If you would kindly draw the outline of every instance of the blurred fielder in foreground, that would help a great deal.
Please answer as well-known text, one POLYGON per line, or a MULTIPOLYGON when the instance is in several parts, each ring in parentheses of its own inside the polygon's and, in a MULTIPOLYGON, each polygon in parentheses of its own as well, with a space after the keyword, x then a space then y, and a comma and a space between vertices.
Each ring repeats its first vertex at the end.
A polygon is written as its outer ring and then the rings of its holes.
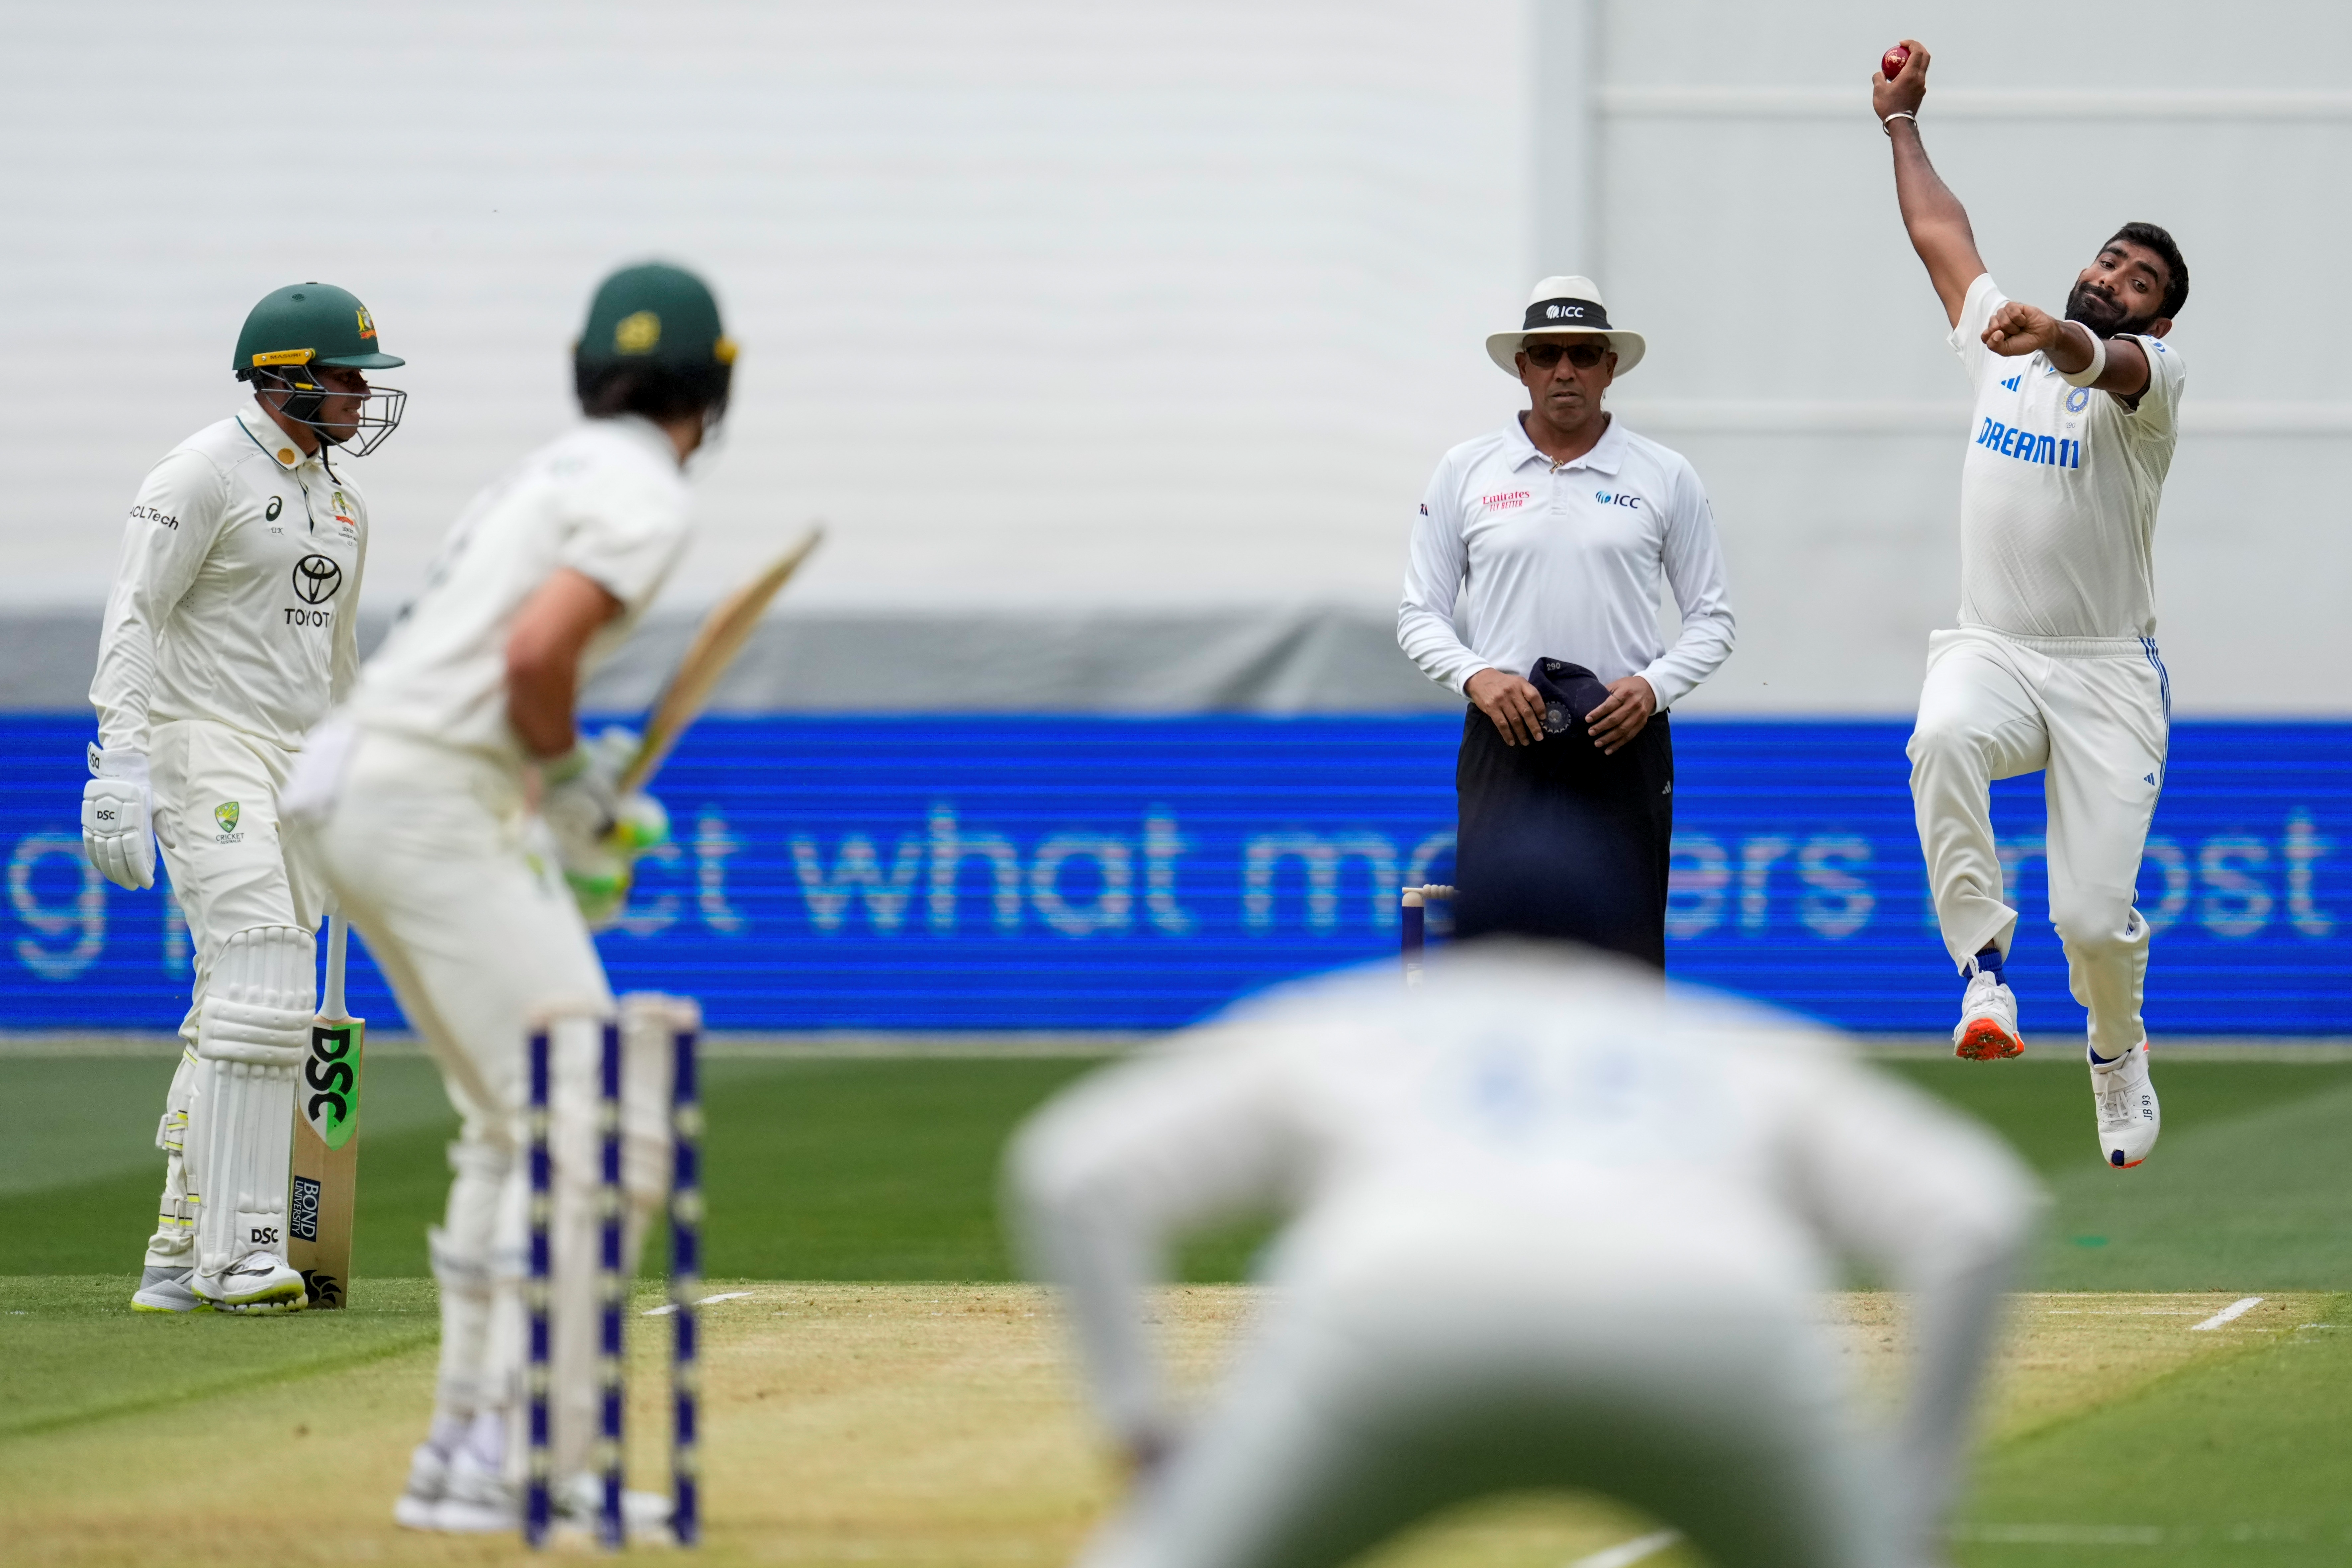
POLYGON ((1010 1156, 1010 1196, 1033 1263, 1065 1291, 1100 1410, 1138 1468, 1133 1496, 1083 1556, 1089 1568, 1259 1568, 1340 1563, 1437 1508, 1482 1493, 1549 1485, 1602 1490, 1669 1521, 1718 1564, 1881 1568, 1937 1560, 1944 1507, 1961 1481, 1972 1398, 2033 1202, 2029 1177, 2003 1147, 1928 1100, 1854 1063, 1836 1039, 1757 1008, 1657 988, 1654 973, 1548 938, 1583 935, 1597 903, 1575 870, 1534 855, 1518 886, 1463 889, 1460 942, 1409 993, 1386 964, 1291 986, 1068 1091, 1028 1124, 1010 1156), (1143 1311, 1178 1232, 1273 1205, 1291 1216, 1269 1255, 1265 1319, 1205 1413, 1181 1435, 1156 1376, 1143 1311), (1911 1297, 1916 1360, 1898 1433, 1874 1445, 1850 1424, 1837 1349, 1820 1318, 1840 1259, 1861 1259, 1911 1297))
MULTIPOLYGON (((733 351, 708 288, 677 268, 647 265, 615 272, 598 289, 574 354, 583 423, 529 458, 477 500, 451 531, 423 594, 361 676, 355 694, 314 736, 287 798, 289 815, 435 1058, 462 1122, 446 1222, 430 1236, 444 1334, 436 1415, 394 1515, 404 1525, 457 1532, 512 1531, 520 1521, 523 1454, 522 1244, 525 1035, 537 1016, 557 1008, 611 1010, 614 1001, 589 932, 625 900, 634 857, 664 837, 659 806, 618 786, 634 739, 582 741, 574 721, 579 685, 631 629, 684 551, 692 502, 683 467, 726 409, 733 351)), ((585 1074, 560 1075, 553 1289, 563 1301, 553 1347, 554 1465, 561 1509, 593 1513, 593 1225, 585 1074)), ((662 1191, 667 1094, 647 1078, 662 1036, 628 1028, 625 1171, 632 1244, 662 1191)), ((578 1033, 559 1037, 558 1051, 590 1047, 578 1033)))

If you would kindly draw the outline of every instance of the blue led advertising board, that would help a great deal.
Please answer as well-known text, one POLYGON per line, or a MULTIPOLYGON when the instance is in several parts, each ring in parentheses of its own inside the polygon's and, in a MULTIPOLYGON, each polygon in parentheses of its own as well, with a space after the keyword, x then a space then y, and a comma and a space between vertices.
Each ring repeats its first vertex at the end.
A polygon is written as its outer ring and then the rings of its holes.
MULTIPOLYGON (((1460 721, 1448 718, 711 718, 695 730, 658 781, 676 840, 643 866, 629 911, 600 942, 615 984, 695 994, 722 1030, 1144 1029, 1184 1024, 1273 981, 1397 952, 1397 885, 1451 878, 1452 766, 1460 721)), ((1671 972, 1870 1031, 1941 1031, 1955 1016, 1959 985, 1934 932, 1910 812, 1903 723, 1690 721, 1677 723, 1676 842, 1669 937, 1671 972)), ((2147 1012, 2153 1034, 2352 1034, 2352 725, 2186 723, 2175 728, 2170 773, 2140 879, 2141 907, 2155 928, 2147 1012)), ((78 826, 86 718, 5 719, 0 839, 11 857, 0 952, 0 1028, 167 1031, 184 1008, 190 944, 169 899, 106 885, 81 860, 78 826)), ((1995 822, 2021 925, 2011 967, 2029 1034, 2080 1036, 2047 914, 2039 775, 1995 786, 1995 822)), ((352 1000, 382 1029, 399 1016, 372 965, 355 946, 352 1000)))

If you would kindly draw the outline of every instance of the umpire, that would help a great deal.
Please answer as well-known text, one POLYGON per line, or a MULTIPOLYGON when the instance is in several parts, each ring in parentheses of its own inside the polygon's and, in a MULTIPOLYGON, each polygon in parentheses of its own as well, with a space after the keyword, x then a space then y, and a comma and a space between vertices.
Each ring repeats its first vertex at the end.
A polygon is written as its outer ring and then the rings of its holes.
POLYGON ((1454 447, 1437 466, 1415 523, 1398 626, 1399 645, 1427 675, 1469 699, 1456 772, 1459 819, 1456 881, 1476 887, 1481 868, 1529 832, 1594 836, 1582 848, 1617 867, 1626 897, 1609 920, 1610 947, 1663 969, 1674 773, 1666 710, 1712 673, 1732 651, 1735 630, 1711 510, 1696 471, 1678 453, 1628 430, 1603 407, 1604 390, 1644 356, 1644 338, 1610 323, 1599 289, 1587 278, 1546 278, 1534 289, 1520 328, 1487 337, 1488 356, 1528 388, 1531 405, 1501 429, 1454 447), (1683 614, 1680 636, 1665 648, 1657 626, 1661 573, 1683 614))

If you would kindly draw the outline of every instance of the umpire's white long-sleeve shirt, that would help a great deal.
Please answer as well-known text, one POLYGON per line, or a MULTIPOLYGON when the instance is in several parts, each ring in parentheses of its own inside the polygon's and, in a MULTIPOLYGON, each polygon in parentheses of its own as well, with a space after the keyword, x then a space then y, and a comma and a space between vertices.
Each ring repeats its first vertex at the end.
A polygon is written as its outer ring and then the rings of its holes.
POLYGON ((1606 682, 1639 673, 1653 686, 1660 709, 1669 708, 1715 671, 1732 650, 1735 634, 1721 552, 1706 496, 1695 470, 1681 455, 1629 429, 1616 416, 1590 453, 1558 465, 1532 444, 1518 421, 1451 449, 1436 468, 1415 523, 1398 626, 1399 645, 1431 679, 1457 691, 1482 668, 1524 676, 1540 658, 1560 658, 1582 665, 1606 682), (1685 617, 1681 635, 1664 647, 1656 625, 1662 574, 1685 617))
POLYGON ((1393 1255, 1399 1236, 1489 1235, 1497 1216, 1517 1216, 1489 1266, 1579 1277, 1589 1300, 1677 1280, 1746 1279, 1784 1296, 1830 1288, 1840 1258, 1864 1260, 1914 1299, 1915 1367, 1895 1478, 1919 1521, 1932 1519, 1957 1474, 1982 1344, 2036 1200, 2031 1176, 1997 1141, 1915 1090, 1859 1065, 1832 1036, 1759 1008, 1661 986, 1649 972, 1547 944, 1478 944, 1443 953, 1413 991, 1385 963, 1293 985, 1067 1090, 1028 1123, 1010 1154, 1009 1194, 1033 1265, 1064 1289, 1100 1411, 1122 1438, 1167 1431, 1169 1415, 1143 1313, 1142 1288, 1162 1279, 1172 1238, 1204 1223, 1273 1207, 1291 1212, 1268 1276, 1287 1293, 1348 1276, 1349 1255, 1393 1255))

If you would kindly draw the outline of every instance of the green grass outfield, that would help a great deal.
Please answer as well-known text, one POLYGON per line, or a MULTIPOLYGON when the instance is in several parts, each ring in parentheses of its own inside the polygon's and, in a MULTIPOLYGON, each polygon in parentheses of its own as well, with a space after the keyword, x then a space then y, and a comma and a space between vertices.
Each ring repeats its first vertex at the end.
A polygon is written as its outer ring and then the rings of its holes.
MULTIPOLYGON (((137 1318, 122 1310, 161 1173, 151 1138, 172 1063, 162 1058, 0 1055, 0 1271, 19 1278, 0 1288, 0 1440, 24 1440, 252 1386, 257 1377, 285 1384, 373 1359, 425 1356, 434 1331, 424 1239, 446 1188, 443 1147, 455 1129, 429 1063, 381 1051, 369 1064, 354 1310, 279 1324, 137 1318)), ((2009 1136, 2048 1183, 2054 1205, 2027 1286, 2049 1291, 2352 1292, 2352 1063, 2158 1058, 2168 1132, 2142 1170, 2114 1173, 2096 1163, 2083 1068, 2068 1059, 1979 1065, 1918 1058, 1885 1066, 1964 1106, 2009 1136)), ((2352 1562, 2352 1293, 2284 1331, 2171 1372, 2049 1426, 2007 1437, 1982 1457, 1958 1553, 1966 1563, 2310 1563, 2352 1562)), ((710 1277, 740 1279, 992 1281, 1012 1275, 995 1218, 996 1162, 1004 1135, 1031 1107, 1094 1064, 1054 1058, 716 1058, 708 1064, 710 1277)), ((1187 1271, 1197 1279, 1232 1279, 1246 1267, 1251 1237, 1234 1233, 1192 1249, 1187 1271)))
MULTIPOLYGON (((2011 1141, 2047 1181, 2055 1203, 2030 1283, 2040 1289, 2352 1289, 2352 1062, 2231 1061, 2203 1056, 2158 1064, 2167 1129, 2157 1154, 2133 1173, 2111 1172, 2097 1162, 2084 1068, 2070 1059, 1973 1064, 1922 1057, 1883 1065, 1980 1116, 2011 1141)), ((806 1280, 1004 1279, 1013 1275, 995 1219, 996 1161, 1006 1133, 1033 1106, 1095 1065, 1085 1058, 928 1057, 873 1058, 714 1058, 707 1064, 709 1272, 715 1276, 806 1280)), ((0 1056, 0 1274, 57 1276, 115 1273, 133 1267, 151 1221, 162 1167, 152 1137, 172 1063, 157 1058, 0 1056)), ((430 1064, 418 1056, 379 1052, 367 1067, 355 1278, 426 1276, 424 1228, 437 1220, 448 1181, 443 1151, 456 1128, 430 1064)), ((1238 1278, 1247 1265, 1247 1238, 1235 1235, 1192 1249, 1186 1272, 1202 1281, 1238 1278)))

